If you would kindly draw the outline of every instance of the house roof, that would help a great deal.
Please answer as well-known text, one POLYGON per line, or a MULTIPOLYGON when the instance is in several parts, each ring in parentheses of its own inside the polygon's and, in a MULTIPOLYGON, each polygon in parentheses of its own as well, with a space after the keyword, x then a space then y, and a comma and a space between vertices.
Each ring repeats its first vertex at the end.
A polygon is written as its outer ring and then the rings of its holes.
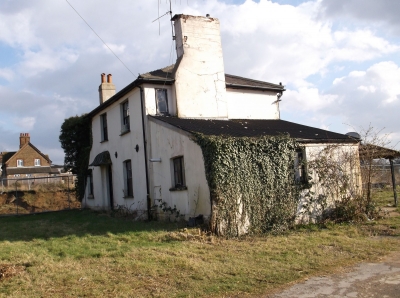
POLYGON ((377 159, 381 158, 388 159, 393 159, 399 157, 400 157, 400 151, 398 151, 391 149, 371 144, 361 144, 359 148, 359 154, 361 159, 377 159))
POLYGON ((18 151, 14 152, 7 152, 7 153, 3 155, 3 163, 7 163, 7 161, 22 150, 28 146, 29 146, 32 148, 45 159, 50 163, 51 163, 51 161, 48 155, 43 154, 39 149, 32 144, 33 143, 28 142, 21 148, 18 151))
POLYGON ((185 119, 173 117, 157 116, 147 116, 162 121, 190 133, 201 133, 207 135, 215 135, 219 136, 223 135, 235 137, 247 137, 276 136, 286 134, 300 142, 306 143, 309 142, 316 143, 334 142, 357 143, 357 140, 346 135, 329 131, 282 120, 255 120, 251 119, 239 120, 216 120, 194 119, 185 119))
POLYGON ((58 169, 54 169, 50 167, 18 167, 14 168, 8 168, 7 171, 7 175, 22 174, 36 174, 40 173, 57 174, 59 173, 58 169))
MULTIPOLYGON (((175 82, 174 76, 176 63, 172 65, 159 69, 142 74, 139 75, 136 80, 135 80, 106 101, 97 107, 88 114, 89 117, 92 117, 119 100, 136 87, 146 83, 165 85, 171 85, 175 82)), ((225 74, 226 87, 234 89, 244 89, 268 91, 272 91, 281 92, 285 91, 284 86, 280 84, 274 84, 266 82, 254 80, 234 75, 225 74)))

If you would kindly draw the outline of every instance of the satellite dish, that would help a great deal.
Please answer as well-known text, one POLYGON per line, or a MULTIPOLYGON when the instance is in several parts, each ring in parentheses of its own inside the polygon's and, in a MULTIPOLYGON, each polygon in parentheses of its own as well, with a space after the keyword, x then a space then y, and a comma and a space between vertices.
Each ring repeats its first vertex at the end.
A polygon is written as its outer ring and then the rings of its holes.
POLYGON ((346 135, 352 138, 357 139, 361 139, 360 133, 359 135, 357 132, 349 132, 347 133, 346 134, 346 135))

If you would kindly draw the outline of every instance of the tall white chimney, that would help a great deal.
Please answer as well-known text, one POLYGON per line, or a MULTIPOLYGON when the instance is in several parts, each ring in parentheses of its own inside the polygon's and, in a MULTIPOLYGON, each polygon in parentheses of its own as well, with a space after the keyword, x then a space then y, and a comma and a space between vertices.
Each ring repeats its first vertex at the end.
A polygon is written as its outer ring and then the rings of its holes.
POLYGON ((115 95, 116 91, 115 85, 112 82, 112 75, 110 74, 107 75, 107 79, 105 73, 102 73, 101 76, 101 83, 98 90, 99 90, 99 98, 100 104, 104 103, 106 101, 114 95, 115 95))
POLYGON ((187 118, 209 118, 228 119, 228 112, 226 100, 226 90, 223 57, 220 32, 220 24, 218 19, 209 17, 193 16, 180 14, 173 17, 175 31, 176 49, 178 58, 175 68, 175 86, 177 102, 178 117, 187 118))

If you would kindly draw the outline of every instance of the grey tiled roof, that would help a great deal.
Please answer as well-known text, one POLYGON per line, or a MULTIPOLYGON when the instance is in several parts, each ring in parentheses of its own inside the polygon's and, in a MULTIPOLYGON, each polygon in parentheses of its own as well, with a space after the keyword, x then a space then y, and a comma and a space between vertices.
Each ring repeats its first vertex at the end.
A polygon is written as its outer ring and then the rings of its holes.
MULTIPOLYGON (((225 74, 225 80, 227 88, 256 88, 276 90, 282 91, 284 90, 284 86, 267 82, 255 80, 229 74, 225 74)), ((173 79, 174 75, 175 64, 146 73, 140 75, 139 78, 157 80, 173 79)))
POLYGON ((271 136, 276 136, 285 134, 302 142, 340 142, 357 143, 357 141, 346 135, 286 121, 282 120, 209 120, 199 119, 185 119, 173 117, 157 116, 149 116, 167 123, 190 133, 201 133, 207 135, 223 135, 237 137, 248 137, 271 136))

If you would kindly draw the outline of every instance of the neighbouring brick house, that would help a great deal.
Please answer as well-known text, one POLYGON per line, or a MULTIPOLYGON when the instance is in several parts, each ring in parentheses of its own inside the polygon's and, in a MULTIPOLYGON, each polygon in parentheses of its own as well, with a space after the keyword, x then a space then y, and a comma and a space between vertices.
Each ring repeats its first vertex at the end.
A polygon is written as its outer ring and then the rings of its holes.
POLYGON ((20 133, 20 141, 19 150, 14 152, 1 152, 0 156, 1 167, 2 171, 1 178, 3 185, 9 186, 19 179, 21 183, 31 183, 48 182, 49 179, 59 174, 59 170, 51 168, 51 161, 48 155, 43 154, 40 150, 30 143, 30 133, 20 133), (32 179, 34 178, 44 178, 42 179, 32 179))

